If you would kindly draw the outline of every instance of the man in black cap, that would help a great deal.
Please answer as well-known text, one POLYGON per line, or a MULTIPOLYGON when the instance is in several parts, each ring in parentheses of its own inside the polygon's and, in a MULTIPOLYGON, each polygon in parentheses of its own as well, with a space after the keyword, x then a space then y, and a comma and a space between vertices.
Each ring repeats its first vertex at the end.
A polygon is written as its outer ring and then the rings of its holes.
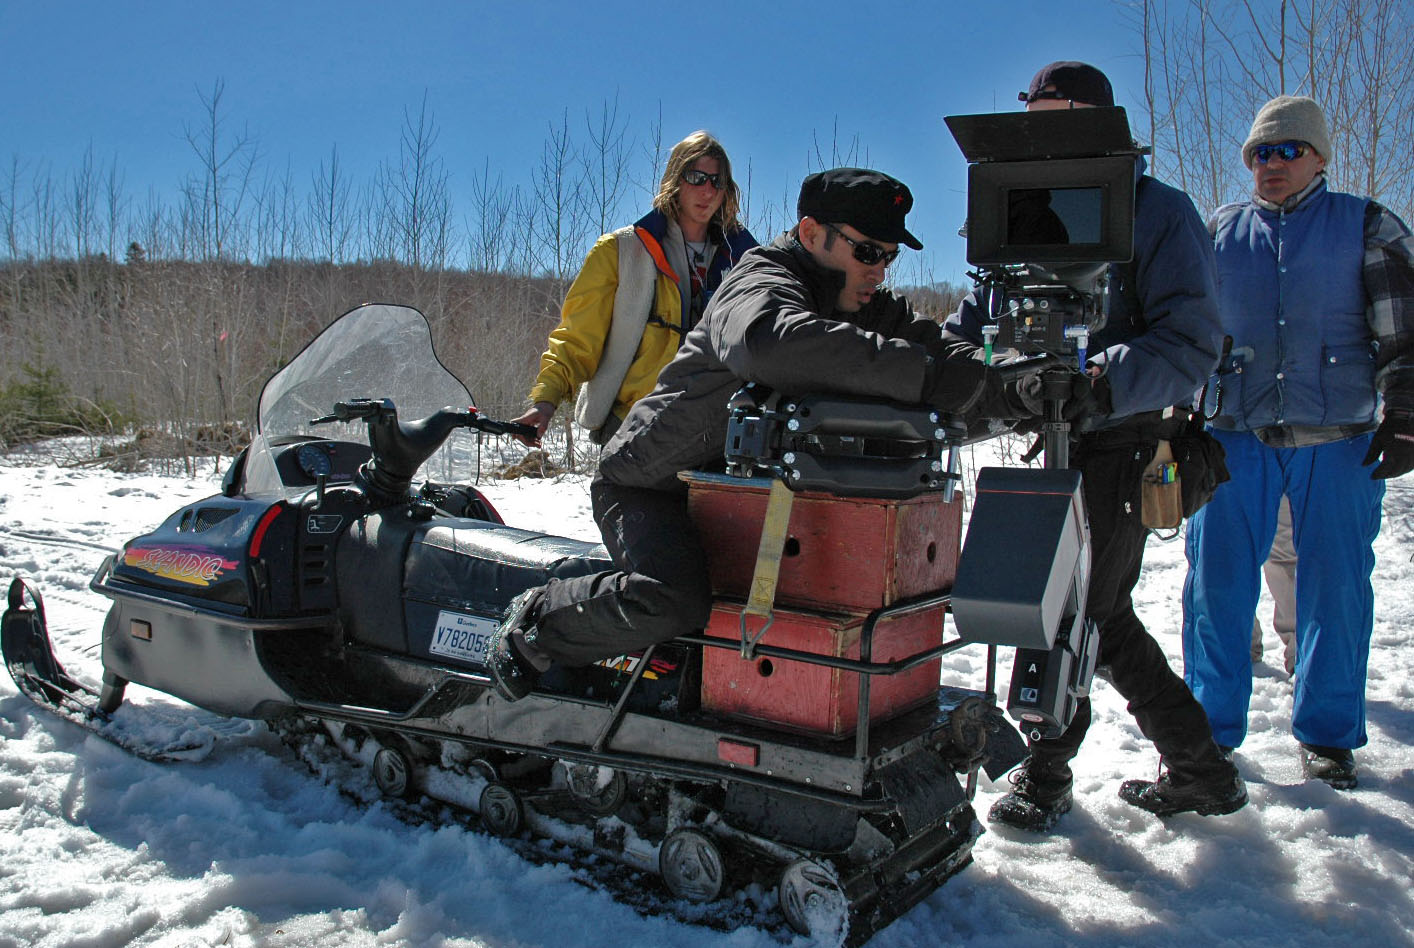
MULTIPOLYGON (((1144 174, 1143 158, 1136 158, 1134 258, 1110 267, 1104 326, 1090 338, 1086 368, 1092 384, 1073 388, 1063 412, 1073 425, 1069 466, 1081 471, 1091 534, 1092 565, 1086 609, 1099 631, 1099 663, 1127 703, 1143 734, 1156 745, 1165 768, 1157 780, 1126 780, 1119 789, 1124 801, 1160 815, 1192 811, 1208 816, 1232 812, 1247 803, 1246 789, 1234 766, 1215 743, 1204 711, 1136 615, 1131 596, 1140 574, 1148 531, 1141 519, 1141 481, 1162 440, 1176 436, 1184 426, 1194 397, 1218 361, 1220 342, 1214 258, 1206 230, 1189 197, 1144 174)), ((1090 698, 1081 698, 1070 726, 1057 738, 1032 741, 1028 758, 1012 777, 1014 789, 992 805, 988 819, 1027 830, 1047 832, 1072 805, 1072 761, 1077 754, 1091 720, 1090 698)), ((1063 60, 1042 68, 1019 98, 1029 111, 1114 106, 1111 83, 1099 69, 1084 63, 1063 60)), ((980 342, 982 313, 971 296, 946 323, 950 337, 980 342)))
POLYGON ((578 667, 705 627, 710 614, 711 594, 702 544, 688 515, 686 489, 676 475, 685 469, 722 469, 730 397, 748 380, 789 393, 830 392, 927 405, 982 417, 1028 417, 1034 412, 998 372, 975 358, 975 346, 945 342, 939 326, 880 285, 901 244, 920 250, 922 245, 904 226, 913 199, 907 187, 885 173, 842 167, 806 177, 798 199, 799 224, 767 246, 749 250, 722 283, 698 325, 688 333, 676 357, 663 369, 653 392, 637 402, 603 452, 591 490, 593 511, 616 571, 551 582, 516 599, 493 638, 487 658, 502 694, 513 700, 528 693, 537 675, 554 663, 578 667))
POLYGON ((1091 64, 1075 61, 1058 61, 1044 67, 1036 73, 1027 91, 1018 94, 1018 99, 1026 104, 1028 112, 1040 108, 1111 107, 1115 105, 1111 85, 1105 74, 1091 64))

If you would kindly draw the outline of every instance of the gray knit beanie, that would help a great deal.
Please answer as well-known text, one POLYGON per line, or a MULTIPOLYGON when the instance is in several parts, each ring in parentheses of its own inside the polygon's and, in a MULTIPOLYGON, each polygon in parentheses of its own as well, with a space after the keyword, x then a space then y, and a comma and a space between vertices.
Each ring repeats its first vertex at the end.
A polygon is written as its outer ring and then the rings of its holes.
POLYGON ((1289 141, 1307 142, 1329 164, 1332 159, 1332 147, 1325 117, 1319 105, 1310 97, 1282 95, 1270 100, 1258 112, 1242 149, 1244 164, 1250 169, 1253 163, 1253 151, 1256 145, 1289 141))

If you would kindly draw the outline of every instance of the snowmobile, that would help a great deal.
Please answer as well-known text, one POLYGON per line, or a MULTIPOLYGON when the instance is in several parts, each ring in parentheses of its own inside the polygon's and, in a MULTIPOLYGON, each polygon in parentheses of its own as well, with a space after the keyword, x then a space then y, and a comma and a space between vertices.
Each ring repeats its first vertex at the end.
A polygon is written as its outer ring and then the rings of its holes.
POLYGON ((659 879, 672 901, 720 904, 755 883, 794 930, 836 943, 860 944, 966 866, 981 828, 971 805, 980 770, 996 780, 1025 756, 1024 742, 996 704, 997 644, 1037 645, 1025 636, 945 635, 962 527, 954 450, 961 436, 934 413, 873 408, 845 401, 741 397, 735 402, 726 471, 687 477, 723 589, 710 626, 662 645, 586 668, 554 668, 519 702, 500 698, 485 664, 487 639, 516 595, 545 581, 613 568, 603 546, 508 526, 476 487, 454 476, 480 457, 483 436, 534 432, 485 415, 433 351, 428 323, 414 308, 380 304, 357 307, 335 321, 264 385, 252 442, 227 470, 220 494, 189 504, 103 562, 90 587, 113 602, 102 631, 102 685, 96 688, 69 675, 51 649, 38 590, 16 577, 3 620, 3 657, 19 688, 31 698, 147 757, 181 756, 128 737, 110 721, 131 681, 221 715, 266 721, 290 741, 323 741, 367 766, 378 789, 391 798, 437 800, 465 808, 493 835, 548 837, 659 879), (985 680, 978 689, 939 684, 944 653, 985 641, 985 680), (841 510, 884 526, 887 550, 873 551, 834 518, 841 510), (763 565, 774 568, 779 599, 752 613, 763 565), (796 501, 790 519, 771 522, 782 484, 796 501), (873 452, 877 439, 913 446, 873 452))

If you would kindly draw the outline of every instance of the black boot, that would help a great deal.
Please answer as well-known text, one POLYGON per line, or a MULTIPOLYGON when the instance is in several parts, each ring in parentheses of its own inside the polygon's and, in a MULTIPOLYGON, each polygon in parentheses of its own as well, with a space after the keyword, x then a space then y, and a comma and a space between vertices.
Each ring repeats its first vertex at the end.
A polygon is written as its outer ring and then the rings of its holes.
POLYGON ((1306 779, 1319 779, 1336 789, 1344 790, 1356 788, 1358 782, 1353 752, 1349 749, 1310 744, 1300 743, 1303 772, 1306 779))
POLYGON ((538 587, 526 591, 512 600, 500 625, 492 635, 488 645, 487 664, 496 686, 497 693, 507 701, 517 701, 529 695, 540 675, 551 663, 534 645, 535 622, 543 591, 538 587))
POLYGON ((1119 790, 1120 798, 1130 804, 1160 816, 1167 816, 1185 812, 1194 812, 1205 816, 1231 813, 1243 807, 1248 799, 1245 784, 1230 763, 1228 772, 1197 778, 1184 779, 1175 777, 1172 769, 1166 770, 1155 781, 1135 780, 1124 781, 1119 790))
POLYGON ((1014 789, 994 803, 988 814, 989 821, 1037 833, 1050 831, 1062 815, 1070 810, 1073 804, 1072 779, 1068 766, 1063 764, 1058 769, 1042 763, 1034 756, 1029 756, 1009 777, 1014 789))

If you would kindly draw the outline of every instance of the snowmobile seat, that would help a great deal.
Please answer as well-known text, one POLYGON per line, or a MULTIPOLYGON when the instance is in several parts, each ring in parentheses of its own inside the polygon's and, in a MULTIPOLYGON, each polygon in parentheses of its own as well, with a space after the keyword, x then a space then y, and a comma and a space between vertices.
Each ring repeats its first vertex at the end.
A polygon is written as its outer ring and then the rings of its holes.
POLYGON ((495 629, 512 599, 526 589, 543 584, 554 578, 569 578, 614 568, 603 545, 535 532, 476 519, 440 519, 427 524, 412 535, 405 561, 403 592, 408 652, 438 661, 452 660, 480 664, 474 654, 485 649, 481 636, 495 629), (468 647, 465 656, 459 646, 444 645, 449 622, 467 631, 456 639, 468 647))
POLYGON ((546 583, 550 578, 567 578, 614 568, 603 545, 535 532, 477 519, 442 520, 434 521, 412 539, 406 560, 404 583, 407 596, 432 601, 449 597, 458 601, 479 600, 499 616, 513 598, 525 589, 546 583))

